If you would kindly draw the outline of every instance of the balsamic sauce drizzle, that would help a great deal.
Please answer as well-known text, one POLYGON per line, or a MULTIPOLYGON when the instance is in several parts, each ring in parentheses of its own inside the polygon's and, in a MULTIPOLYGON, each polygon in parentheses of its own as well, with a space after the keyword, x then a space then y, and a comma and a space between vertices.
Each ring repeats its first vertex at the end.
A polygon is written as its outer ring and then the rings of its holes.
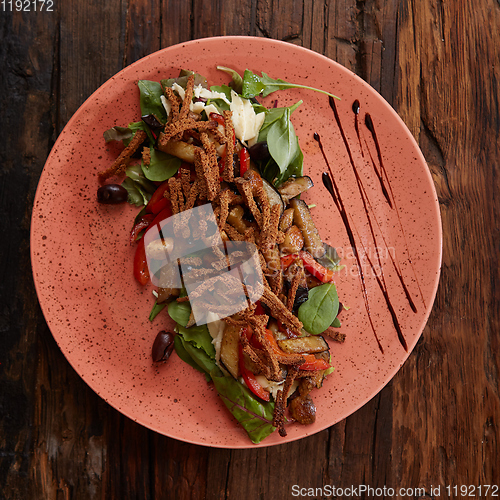
POLYGON ((383 194, 389 204, 390 208, 393 208, 392 202, 388 192, 385 185, 384 178, 388 183, 388 178, 383 162, 380 147, 376 133, 370 113, 365 113, 365 124, 372 136, 376 149, 378 158, 380 165, 380 171, 377 167, 373 159, 370 154, 372 162, 373 167, 376 174, 379 180, 383 194))
POLYGON ((352 108, 353 112, 355 116, 355 120, 354 125, 355 125, 355 129, 360 147, 362 157, 364 157, 364 154, 361 141, 359 127, 359 117, 360 105, 359 100, 356 99, 353 103, 352 108))
MULTIPOLYGON (((366 112, 365 117, 365 124, 370 132, 375 145, 380 166, 380 175, 370 151, 369 153, 372 164, 382 186, 382 189, 390 207, 395 209, 401 231, 404 241, 407 255, 407 259, 412 269, 421 299, 425 308, 426 305, 417 275, 415 271, 409 250, 405 232, 401 220, 398 208, 395 202, 391 184, 384 165, 380 147, 374 124, 370 114, 366 112), (394 207, 390 200, 387 196, 388 192, 384 190, 386 184, 382 184, 382 173, 385 178, 390 193, 390 197, 394 200, 394 207)), ((356 117, 355 119, 357 122, 357 113, 355 113, 356 117)), ((361 140, 360 142, 360 149, 361 147, 361 140)))
POLYGON ((359 275, 362 287, 364 302, 370 324, 379 348, 382 353, 385 353, 377 335, 375 327, 372 320, 366 285, 359 255, 356 243, 341 196, 337 185, 331 171, 331 168, 324 152, 319 134, 314 133, 314 139, 318 142, 329 171, 322 174, 322 180, 324 185, 329 192, 342 218, 349 240, 351 247, 356 259, 359 271, 359 275))

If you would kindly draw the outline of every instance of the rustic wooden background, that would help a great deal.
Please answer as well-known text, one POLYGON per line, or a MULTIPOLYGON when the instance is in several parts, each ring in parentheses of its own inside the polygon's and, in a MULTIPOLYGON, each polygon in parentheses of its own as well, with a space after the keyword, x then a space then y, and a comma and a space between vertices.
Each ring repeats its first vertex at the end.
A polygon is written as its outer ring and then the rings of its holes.
POLYGON ((0 222, 2 228, 0 270, 0 499, 10 499, 290 498, 293 483, 305 487, 369 484, 374 487, 424 487, 430 499, 431 486, 500 484, 500 392, 499 256, 500 252, 499 140, 500 118, 500 2, 496 0, 221 0, 54 0, 54 12, 10 12, 8 0, 0 3, 0 121, 1 125, 0 222), (114 73, 145 55, 178 42, 215 35, 253 35, 279 39, 313 49, 345 65, 366 80, 392 104, 417 139, 432 171, 441 204, 444 235, 443 273, 434 308, 418 346, 392 382, 368 404, 343 422, 304 440, 267 449, 231 451, 189 445, 148 431, 116 412, 90 390, 67 363, 50 334, 39 307, 32 279, 29 255, 29 225, 34 194, 44 162, 58 134, 82 102, 114 73))

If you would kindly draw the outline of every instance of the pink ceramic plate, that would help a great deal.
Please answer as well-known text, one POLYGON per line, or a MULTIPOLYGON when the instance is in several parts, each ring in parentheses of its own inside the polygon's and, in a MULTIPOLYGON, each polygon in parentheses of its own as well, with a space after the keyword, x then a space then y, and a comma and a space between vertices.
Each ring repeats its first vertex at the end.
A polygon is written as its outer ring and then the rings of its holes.
POLYGON ((114 407, 138 423, 170 437, 197 444, 233 448, 255 447, 234 420, 205 378, 173 355, 167 364, 155 367, 151 360, 151 345, 158 331, 164 327, 165 317, 159 316, 152 325, 147 319, 153 302, 151 288, 141 288, 131 275, 134 250, 127 241, 137 209, 128 205, 104 206, 96 202, 97 172, 106 168, 116 155, 107 149, 102 136, 105 129, 140 119, 137 84, 138 79, 158 80, 176 75, 182 67, 204 74, 211 84, 229 83, 229 76, 215 69, 218 64, 239 70, 265 71, 272 77, 321 88, 339 96, 339 117, 370 203, 369 211, 378 241, 374 242, 346 149, 325 95, 304 90, 285 90, 267 97, 268 106, 276 98, 281 106, 304 100, 292 117, 305 157, 304 172, 311 176, 315 185, 306 196, 324 241, 338 248, 346 267, 338 274, 337 287, 342 302, 351 308, 341 314, 342 330, 348 336, 344 344, 331 343, 332 362, 336 369, 321 389, 312 393, 317 407, 317 422, 311 426, 289 425, 287 438, 280 438, 276 432, 257 446, 267 446, 292 441, 317 432, 345 418, 373 397, 397 373, 416 343, 427 321, 437 288, 441 259, 441 230, 438 203, 431 176, 417 144, 395 111, 365 82, 332 60, 297 46, 264 38, 226 37, 192 41, 162 50, 129 66, 105 83, 82 105, 59 136, 42 173, 34 204, 31 235, 32 266, 39 300, 50 330, 67 359, 89 386, 114 407), (371 318, 384 352, 379 349, 370 325, 356 264, 342 220, 320 178, 327 167, 313 134, 318 131, 340 191, 361 258, 371 318), (372 163, 381 168, 374 141, 364 121, 365 112, 371 114, 380 147, 380 153, 393 195, 394 208, 385 201, 372 163), (388 293, 409 349, 403 349, 369 260, 379 269, 375 248, 379 247, 388 293), (396 259, 418 312, 413 312, 402 291, 390 256, 396 259), (352 103, 359 100, 359 140, 355 130, 352 103))

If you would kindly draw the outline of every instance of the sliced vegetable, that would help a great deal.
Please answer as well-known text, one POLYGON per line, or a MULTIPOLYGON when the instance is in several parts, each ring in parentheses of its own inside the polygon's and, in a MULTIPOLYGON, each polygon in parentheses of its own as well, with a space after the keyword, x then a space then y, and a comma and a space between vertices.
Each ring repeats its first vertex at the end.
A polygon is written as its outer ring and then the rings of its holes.
POLYGON ((242 148, 239 154, 240 176, 241 178, 249 168, 250 166, 250 156, 247 148, 243 147, 242 148))
POLYGON ((289 200, 313 187, 314 185, 310 177, 306 176, 300 177, 291 177, 282 184, 281 184, 277 189, 286 204, 289 200))
POLYGON ((334 279, 335 273, 335 269, 329 269, 325 267, 321 264, 315 260, 311 254, 305 251, 299 252, 299 256, 302 260, 304 264, 305 269, 316 278, 318 279, 323 283, 331 283, 334 279))
POLYGON ((319 335, 309 336, 283 340, 278 340, 277 342, 279 347, 286 353, 316 353, 330 350, 329 346, 323 337, 319 335))
POLYGON ((134 262, 134 277, 140 284, 144 286, 149 282, 150 278, 145 249, 144 243, 144 239, 140 239, 135 253, 134 262))
POLYGON ((131 231, 129 240, 131 244, 135 243, 138 237, 143 230, 149 227, 149 225, 153 222, 155 215, 152 213, 148 214, 144 214, 135 224, 131 231))
POLYGON ((236 379, 238 379, 240 375, 240 361, 239 342, 239 338, 241 327, 233 325, 227 324, 224 329, 221 343, 220 354, 220 361, 231 375, 236 379))
POLYGON ((239 343, 239 368, 242 376, 247 386, 253 394, 257 396, 261 399, 265 401, 270 401, 270 393, 262 387, 262 386, 256 379, 254 374, 247 369, 245 365, 244 358, 243 347, 239 343))
POLYGON ((294 198, 290 201, 290 205, 294 210, 294 222, 301 231, 304 239, 306 250, 315 257, 321 257, 325 252, 321 238, 312 218, 307 204, 302 200, 294 198))

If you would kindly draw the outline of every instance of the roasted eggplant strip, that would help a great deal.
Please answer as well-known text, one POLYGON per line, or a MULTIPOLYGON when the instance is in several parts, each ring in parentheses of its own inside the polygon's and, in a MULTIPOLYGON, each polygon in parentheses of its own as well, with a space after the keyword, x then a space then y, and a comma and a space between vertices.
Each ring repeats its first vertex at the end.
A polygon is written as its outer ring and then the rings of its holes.
POLYGON ((311 178, 307 176, 301 177, 291 177, 277 188, 277 190, 281 196, 282 200, 286 204, 293 198, 299 195, 314 186, 314 184, 311 179, 311 178))
POLYGON ((294 223, 301 231, 304 241, 306 250, 314 257, 320 257, 324 255, 325 251, 321 238, 312 218, 307 204, 302 200, 301 200, 295 198, 290 201, 290 205, 294 210, 294 223))

